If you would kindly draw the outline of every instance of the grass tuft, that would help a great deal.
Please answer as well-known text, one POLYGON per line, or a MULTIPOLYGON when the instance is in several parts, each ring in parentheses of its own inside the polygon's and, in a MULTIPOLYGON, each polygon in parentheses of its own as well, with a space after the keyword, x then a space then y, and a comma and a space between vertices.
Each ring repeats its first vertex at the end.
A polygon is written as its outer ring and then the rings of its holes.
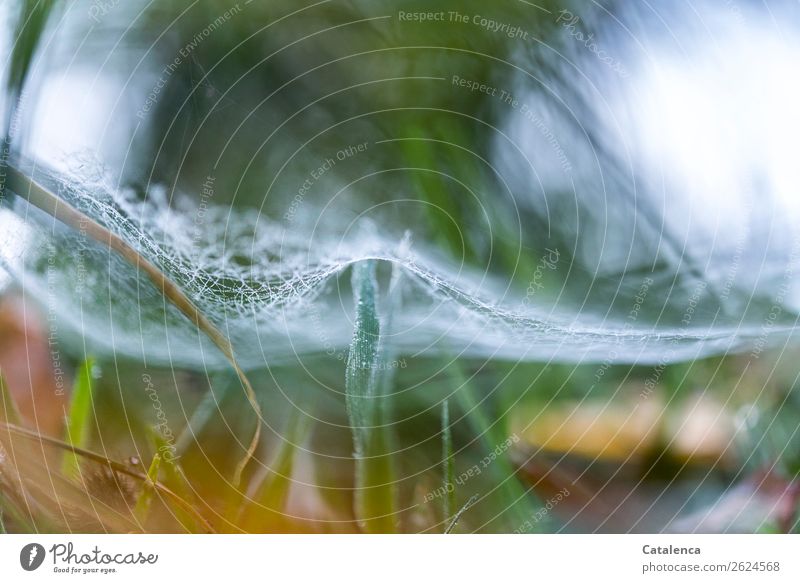
MULTIPOLYGON (((93 387, 94 383, 92 378, 94 363, 93 359, 89 358, 80 366, 76 377, 67 417, 66 430, 66 443, 79 448, 87 448, 91 432, 90 424, 93 417, 93 387)), ((78 458, 73 452, 66 452, 63 458, 62 472, 66 477, 77 478, 81 475, 78 458)))

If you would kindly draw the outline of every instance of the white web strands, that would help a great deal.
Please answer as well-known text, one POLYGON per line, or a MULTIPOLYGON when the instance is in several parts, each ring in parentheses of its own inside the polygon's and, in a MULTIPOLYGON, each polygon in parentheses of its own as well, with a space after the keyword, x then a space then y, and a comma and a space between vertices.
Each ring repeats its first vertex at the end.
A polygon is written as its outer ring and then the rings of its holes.
MULTIPOLYGON (((663 363, 734 351, 756 356, 793 338, 800 300, 800 207, 797 203, 800 83, 789 70, 800 54, 797 37, 777 37, 765 13, 749 14, 746 28, 737 13, 717 13, 698 2, 704 20, 678 10, 661 14, 682 42, 677 45, 631 9, 625 24, 633 40, 621 34, 603 36, 602 50, 625 64, 625 76, 597 61, 597 46, 578 41, 579 26, 603 33, 589 13, 562 20, 560 55, 551 72, 532 75, 522 66, 493 94, 513 97, 494 105, 500 113, 491 163, 514 196, 490 201, 492 205, 513 204, 556 234, 560 246, 526 244, 523 252, 538 258, 532 273, 510 275, 449 260, 412 225, 389 225, 376 216, 353 223, 352 214, 328 212, 323 230, 308 227, 296 214, 315 215, 327 201, 302 200, 301 210, 292 206, 295 193, 277 194, 293 214, 288 225, 254 209, 224 207, 208 196, 192 208, 178 192, 169 205, 163 188, 150 188, 145 202, 90 175, 91 165, 77 174, 26 164, 29 175, 49 186, 56 194, 124 239, 176 283, 230 340, 243 367, 258 367, 308 354, 342 355, 352 338, 352 311, 347 270, 355 263, 373 258, 403 267, 404 287, 390 342, 396 351, 414 355, 439 353, 520 360, 663 363), (742 120, 739 113, 763 110, 757 120, 742 120), (546 291, 539 292, 548 271, 555 272, 546 291), (700 30, 713 22, 715 38, 700 30)), ((0 256, 4 268, 60 322, 60 334, 71 330, 84 336, 94 348, 184 366, 223 367, 226 359, 131 265, 82 233, 60 225, 14 196, 0 213, 0 256)), ((29 107, 34 159, 54 165, 46 137, 55 125, 36 121, 36 108, 29 107)), ((352 197, 366 208, 372 204, 371 183, 352 197)), ((778 26, 794 32, 797 20, 781 19, 778 26)), ((315 186, 332 190, 328 173, 315 186)), ((529 47, 517 56, 525 66, 529 47)))
MULTIPOLYGON (((357 261, 375 259, 402 265, 406 279, 401 312, 394 315, 396 332, 390 342, 405 353, 456 354, 522 360, 638 362, 667 362, 732 351, 757 351, 787 340, 795 326, 783 323, 791 311, 785 291, 774 297, 773 307, 743 322, 720 313, 695 315, 696 307, 707 293, 708 284, 699 281, 691 294, 671 294, 659 291, 652 277, 635 279, 650 282, 631 298, 631 310, 615 317, 604 317, 611 305, 599 303, 577 309, 559 306, 557 301, 523 302, 519 291, 503 290, 503 283, 484 274, 453 269, 433 254, 427 257, 420 248, 410 254, 407 242, 381 239, 368 227, 349 240, 332 240, 312 248, 307 237, 297 235, 251 211, 208 206, 206 228, 199 246, 192 236, 192 215, 171 208, 154 196, 146 205, 106 192, 88 190, 53 179, 60 196, 125 239, 183 289, 218 328, 229 334, 241 364, 253 368, 307 354, 345 351, 352 334, 351 308, 342 274, 357 261), (657 314, 679 311, 684 316, 673 326, 659 324, 657 314), (647 314, 635 308, 650 294, 647 314)), ((17 275, 25 290, 47 303, 48 313, 87 338, 96 350, 146 357, 151 361, 188 366, 225 366, 224 359, 136 268, 81 233, 59 225, 18 198, 13 209, 25 218, 26 243, 24 253, 3 241, 3 263, 17 275)), ((797 277, 790 264, 783 273, 786 287, 797 277)), ((17 238, 20 226, 2 229, 3 238, 17 238)))

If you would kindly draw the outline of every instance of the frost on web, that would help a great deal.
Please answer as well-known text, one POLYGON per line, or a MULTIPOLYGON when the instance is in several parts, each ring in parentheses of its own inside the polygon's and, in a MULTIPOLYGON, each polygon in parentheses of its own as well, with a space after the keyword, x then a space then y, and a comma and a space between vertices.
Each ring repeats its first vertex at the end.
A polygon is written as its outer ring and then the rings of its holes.
MULTIPOLYGON (((577 308, 509 289, 499 278, 449 264, 424 246, 415 244, 412 233, 401 239, 382 236, 379 226, 365 222, 338 238, 330 228, 322 241, 249 210, 221 207, 209 202, 203 210, 203 229, 197 229, 197 214, 179 204, 168 206, 164 192, 156 188, 144 203, 129 191, 115 191, 100 181, 87 181, 28 165, 28 171, 57 195, 126 240, 181 287, 220 330, 228 334, 244 367, 258 367, 307 354, 341 353, 348 346, 352 331, 348 269, 357 262, 372 258, 397 265, 403 272, 402 299, 390 339, 396 350, 411 354, 456 354, 520 360, 666 362, 731 351, 759 350, 789 337, 793 327, 771 318, 769 309, 746 321, 708 312, 708 284, 690 287, 691 296, 665 293, 657 275, 623 277, 630 311, 612 312, 611 301, 577 308), (674 324, 660 324, 672 310, 674 324)), ((56 320, 61 333, 76 332, 87 338, 94 350, 147 358, 149 362, 195 367, 225 367, 224 359, 186 318, 173 308, 141 272, 82 232, 65 227, 16 196, 10 200, 14 212, 2 211, 3 263, 56 320), (24 231, 24 249, 9 243, 24 231)))
MULTIPOLYGON (((661 26, 628 2, 618 15, 643 47, 617 46, 614 54, 626 59, 628 77, 602 65, 578 43, 563 42, 563 25, 550 22, 552 45, 512 45, 505 68, 498 58, 462 60, 452 51, 425 62, 425 78, 399 83, 382 77, 408 73, 411 57, 378 52, 355 64, 337 42, 314 36, 314 50, 274 55, 264 76, 285 69, 288 80, 280 98, 261 103, 272 87, 210 83, 201 50, 169 76, 178 97, 160 96, 165 116, 146 115, 142 128, 181 113, 168 108, 198 102, 194 129, 205 131, 188 169, 168 167, 165 180, 189 178, 173 191, 157 182, 135 193, 70 151, 57 171, 45 138, 14 163, 58 196, 120 236, 176 283, 232 342, 238 359, 245 367, 260 367, 305 355, 343 355, 349 344, 353 327, 349 269, 360 260, 378 259, 379 286, 387 286, 390 263, 402 272, 402 287, 387 338, 393 350, 410 355, 465 355, 516 360, 664 363, 731 351, 759 353, 792 339, 800 304, 800 207, 796 203, 797 165, 790 147, 772 150, 774 137, 796 139, 796 102, 779 91, 765 91, 771 107, 748 101, 762 96, 724 88, 780 86, 800 50, 794 42, 776 48, 769 29, 744 31, 708 2, 691 7, 708 11, 720 39, 712 43, 702 30, 680 35, 680 44, 657 34, 661 26), (445 250, 422 210, 432 199, 408 167, 446 174, 468 186, 477 203, 454 218, 456 231, 486 255, 474 261, 445 250), (219 134, 238 127, 233 158, 253 152, 254 182, 272 181, 266 192, 244 192, 249 204, 226 204, 242 193, 188 191, 186 185, 213 166, 219 134), (477 64, 485 82, 514 95, 517 107, 488 98, 470 101, 444 77, 455 72, 465 79, 477 64), (363 141, 370 152, 325 174, 311 195, 296 203, 297 187, 329 156, 363 141), (768 112, 730 135, 731 110, 768 112), (409 161, 414 141, 428 139, 435 147, 409 161), (494 244, 503 239, 516 256, 496 257, 494 244), (179 75, 203 77, 204 83, 181 88, 179 75), (464 110, 448 116, 442 108, 458 98, 464 110), (332 69, 306 60, 309 54, 326 58, 332 69), (431 110, 444 129, 425 126, 431 110), (742 33, 766 36, 758 42, 742 41, 742 33), (748 47, 747 53, 731 59, 735 47, 748 47), (207 111, 197 87, 208 91, 207 111), (713 104, 698 114, 695 104, 713 104), (413 116, 394 112, 408 106, 413 116)), ((25 292, 38 299, 60 334, 82 334, 92 349, 183 366, 227 367, 217 349, 133 266, 78 230, 68 229, 18 197, 7 197, 0 209, 0 261, 25 292)), ((151 151, 124 132, 139 125, 129 110, 114 103, 142 103, 179 46, 167 37, 137 75, 118 77, 101 50, 74 55, 43 42, 40 68, 31 72, 32 93, 19 127, 52 128, 37 112, 56 111, 64 119, 89 102, 80 123, 108 131, 105 155, 128 161, 129 148, 135 173, 150 173, 151 151), (56 72, 66 69, 72 74, 55 82, 56 72), (85 68, 66 66, 73 57, 85 68)), ((678 33, 701 22, 680 8, 663 8, 678 33)), ((235 183, 246 179, 238 158, 219 173, 235 183)), ((228 54, 224 34, 204 40, 203 50, 228 54)), ((282 28, 289 42, 308 24, 301 19, 282 28)), ((225 24, 233 38, 250 17, 225 24)), ((597 25, 587 10, 584 25, 597 25)))

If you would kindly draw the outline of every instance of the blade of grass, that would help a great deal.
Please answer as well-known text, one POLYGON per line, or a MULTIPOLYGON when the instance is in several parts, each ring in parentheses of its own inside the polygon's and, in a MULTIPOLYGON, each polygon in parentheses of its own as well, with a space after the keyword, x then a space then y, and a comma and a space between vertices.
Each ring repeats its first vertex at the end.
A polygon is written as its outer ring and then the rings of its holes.
MULTIPOLYGON (((185 500, 197 501, 193 489, 177 460, 172 461, 167 461, 163 466, 165 473, 164 483, 185 500)), ((202 530, 203 524, 199 522, 182 508, 179 505, 176 509, 176 518, 188 532, 198 532, 202 530)))
MULTIPOLYGON (((93 359, 87 358, 79 369, 74 384, 66 425, 66 442, 77 447, 84 448, 88 445, 91 428, 90 422, 93 417, 93 386, 92 373, 94 365, 93 359)), ((62 464, 62 472, 65 476, 76 478, 80 476, 79 458, 74 454, 67 452, 64 456, 62 464)))
MULTIPOLYGON (((479 400, 469 379, 467 379, 457 359, 451 359, 447 369, 454 385, 458 387, 455 393, 456 400, 462 410, 471 429, 485 453, 490 454, 498 444, 504 442, 507 436, 503 435, 501 422, 493 423, 486 414, 483 403, 479 400)), ((533 495, 517 479, 515 470, 507 456, 499 455, 487 466, 486 470, 495 485, 493 489, 499 495, 498 507, 502 509, 507 521, 506 527, 516 528, 516 524, 521 524, 536 512, 533 495)))
POLYGON ((167 451, 171 454, 176 449, 170 445, 164 437, 156 428, 150 426, 148 427, 154 447, 156 453, 160 454, 163 462, 162 466, 165 476, 165 482, 171 485, 179 494, 187 496, 191 495, 192 489, 179 464, 179 455, 167 455, 167 451))
POLYGON ((145 273, 157 290, 217 346, 230 364, 244 388, 249 403, 258 418, 244 457, 240 460, 235 469, 233 479, 234 487, 239 487, 244 470, 252 459, 260 441, 261 427, 261 410, 256 398, 255 392, 247 376, 239 365, 231 342, 195 305, 189 297, 162 271, 138 252, 120 237, 52 193, 46 188, 13 166, 7 165, 8 188, 24 198, 31 204, 68 226, 81 231, 116 252, 133 266, 145 273))
POLYGON ((23 0, 17 32, 11 58, 11 64, 7 82, 7 90, 14 96, 21 91, 30 68, 35 50, 43 32, 50 12, 55 4, 55 0, 23 0))
POLYGON ((254 479, 248 493, 249 500, 241 505, 237 522, 247 532, 258 529, 262 521, 266 522, 269 517, 265 517, 263 510, 283 512, 286 506, 291 485, 297 448, 297 444, 303 440, 309 426, 308 417, 302 417, 299 409, 292 409, 285 429, 272 463, 261 471, 259 476, 254 479))
POLYGON ((356 312, 354 333, 346 368, 346 403, 353 434, 356 471, 355 513, 362 531, 370 533, 393 532, 397 531, 394 474, 390 452, 391 439, 386 428, 382 427, 382 409, 377 401, 380 378, 376 371, 381 368, 381 338, 376 306, 377 295, 376 264, 374 259, 354 264, 352 277, 355 308, 356 312))
POLYGON ((146 476, 147 478, 141 486, 134 511, 134 515, 142 528, 144 529, 147 522, 152 504, 153 497, 156 490, 154 485, 158 483, 159 477, 159 471, 161 463, 161 457, 157 452, 153 457, 146 476))
MULTIPOLYGON (((398 355, 390 341, 395 315, 400 313, 402 297, 402 287, 404 271, 397 263, 391 262, 391 274, 386 301, 385 315, 380 326, 379 353, 379 365, 375 371, 377 392, 376 397, 376 426, 382 426, 376 455, 385 455, 387 491, 386 495, 390 498, 392 506, 395 510, 400 506, 399 484, 396 478, 395 460, 391 455, 397 450, 396 437, 389 425, 392 419, 392 397, 398 361, 398 355)), ((406 232, 397 251, 400 256, 407 256, 411 243, 410 232, 406 232)), ((402 520, 394 520, 394 533, 403 528, 402 520)))
POLYGON ((1 373, 0 376, 0 406, 2 406, 0 421, 17 425, 21 425, 21 418, 15 402, 6 385, 1 373))
POLYGON ((200 402, 195 408, 188 423, 177 439, 175 445, 176 455, 181 456, 185 454, 190 445, 196 441, 198 436, 207 425, 215 412, 219 412, 222 401, 225 399, 229 391, 230 383, 225 381, 217 395, 211 387, 206 393, 200 402))
POLYGON ((449 413, 449 403, 446 398, 442 405, 441 421, 442 427, 442 458, 443 484, 445 495, 443 498, 443 516, 445 521, 451 517, 456 507, 455 482, 455 473, 452 438, 449 413))
POLYGON ((19 107, 21 93, 30 69, 36 49, 40 40, 55 0, 24 0, 17 5, 20 7, 14 42, 12 46, 6 83, 6 99, 5 122, 2 146, 0 153, 0 203, 5 199, 8 162, 13 139, 12 130, 12 121, 19 107))
MULTIPOLYGON (((177 451, 177 446, 171 446, 160 432, 150 425, 149 429, 156 453, 160 451, 162 460, 161 468, 164 474, 163 482, 185 500, 195 503, 197 499, 193 489, 180 464, 180 455, 177 451)), ((195 532, 203 526, 180 507, 176 507, 175 517, 188 532, 195 532)))
POLYGON ((287 438, 282 443, 270 470, 254 492, 254 496, 262 506, 280 511, 284 508, 289 493, 296 449, 295 445, 290 442, 291 438, 287 438))
POLYGON ((477 501, 479 495, 473 495, 467 502, 464 506, 460 508, 446 529, 445 528, 444 534, 450 534, 458 523, 463 514, 477 501))
MULTIPOLYGON (((439 161, 432 149, 432 142, 424 138, 403 140, 401 144, 404 158, 409 167, 413 190, 427 203, 423 207, 432 233, 441 247, 447 248, 454 257, 463 258, 465 262, 471 262, 474 258, 474 253, 469 241, 465 240, 459 225, 463 224, 463 213, 459 201, 464 197, 452 195, 449 189, 448 177, 436 170, 439 161)), ((426 137, 431 131, 418 126, 413 133, 426 137)))

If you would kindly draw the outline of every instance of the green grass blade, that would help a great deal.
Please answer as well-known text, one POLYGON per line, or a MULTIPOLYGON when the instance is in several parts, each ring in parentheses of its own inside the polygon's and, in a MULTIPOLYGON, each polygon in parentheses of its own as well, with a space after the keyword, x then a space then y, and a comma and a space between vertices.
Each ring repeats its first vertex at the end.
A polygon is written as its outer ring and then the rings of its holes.
MULTIPOLYGON (((499 456, 490 463, 484 471, 490 478, 493 485, 491 497, 495 499, 494 505, 503 513, 492 520, 501 521, 500 531, 512 531, 536 513, 536 501, 534 495, 528 491, 517 478, 514 468, 506 454, 499 456)), ((485 411, 485 406, 479 399, 472 384, 463 372, 458 361, 453 358, 447 369, 454 384, 458 389, 455 394, 455 399, 464 413, 473 435, 480 436, 478 441, 484 454, 490 454, 496 446, 507 439, 505 424, 500 421, 493 423, 485 411)))
POLYGON ((478 495, 473 495, 458 511, 452 519, 447 528, 445 529, 444 534, 450 534, 454 529, 463 515, 478 499, 478 495))
POLYGON ((442 422, 442 457, 443 483, 445 494, 443 498, 443 516, 445 521, 451 518, 456 507, 455 482, 455 470, 452 437, 449 412, 449 402, 445 399, 442 405, 441 424, 442 422))
POLYGON ((377 427, 383 424, 384 411, 379 400, 378 388, 382 380, 377 372, 381 367, 381 346, 380 325, 377 313, 377 294, 376 261, 371 260, 354 264, 353 269, 353 290, 356 309, 354 333, 346 368, 346 403, 353 434, 356 471, 355 513, 362 531, 371 533, 396 532, 396 491, 391 453, 391 437, 387 428, 377 427))
POLYGON ((185 454, 188 449, 197 439, 200 434, 208 425, 213 416, 220 411, 222 402, 226 397, 230 391, 231 383, 226 380, 221 384, 221 388, 216 392, 210 387, 194 410, 186 426, 180 434, 175 444, 176 455, 181 456, 185 454))
POLYGON ((256 490, 256 497, 262 505, 280 511, 284 509, 288 496, 297 448, 296 441, 299 437, 300 416, 296 409, 290 417, 285 435, 285 439, 281 441, 274 461, 271 465, 271 469, 256 490))
MULTIPOLYGON (((172 446, 157 429, 152 426, 148 428, 156 451, 161 458, 160 468, 163 469, 164 476, 163 483, 183 499, 195 503, 196 499, 194 491, 185 474, 180 464, 180 454, 177 450, 177 446, 172 446)), ((197 532, 204 527, 192 515, 179 506, 172 505, 177 519, 188 532, 197 532)))
MULTIPOLYGON (((434 240, 441 247, 448 249, 452 256, 470 262, 474 259, 474 253, 469 241, 465 239, 460 227, 464 222, 464 214, 460 201, 466 197, 453 195, 452 184, 448 177, 436 170, 440 161, 433 151, 433 143, 424 138, 408 139, 401 142, 405 163, 412 169, 409 174, 413 189, 426 203, 423 207, 434 240)), ((428 136, 432 131, 419 127, 412 132, 422 136, 428 136)), ((458 195, 464 194, 459 190, 458 195)))
POLYGON ((21 417, 11 394, 6 385, 2 375, 0 375, 0 420, 6 423, 17 425, 21 425, 21 417))
MULTIPOLYGON (((79 368, 72 393, 66 427, 66 436, 65 440, 69 445, 80 448, 87 448, 91 431, 90 423, 93 417, 93 384, 92 373, 94 365, 93 359, 89 358, 79 368)), ((78 457, 73 453, 66 453, 63 458, 62 471, 66 476, 76 478, 80 475, 78 457)))
POLYGON ((143 483, 134 509, 134 513, 140 526, 144 528, 147 522, 149 516, 153 498, 155 491, 155 484, 158 483, 161 458, 160 454, 155 454, 147 472, 147 480, 143 483))
MULTIPOLYGON (((168 461, 166 459, 163 465, 165 475, 164 482, 169 488, 177 493, 182 499, 194 502, 196 499, 193 489, 177 460, 168 461)), ((173 505, 175 509, 175 513, 176 517, 183 527, 189 532, 199 532, 203 530, 204 525, 197 521, 195 517, 179 506, 173 505)))
POLYGON ((6 184, 8 160, 12 145, 12 121, 20 105, 20 98, 38 46, 54 4, 56 0, 24 0, 18 3, 19 9, 19 17, 14 32, 14 41, 8 62, 5 97, 7 106, 3 112, 4 132, 0 153, 0 204, 7 197, 6 184))
POLYGON ((283 434, 284 438, 280 443, 269 468, 265 468, 253 482, 247 494, 252 500, 242 504, 239 512, 238 523, 246 532, 257 531, 274 518, 274 512, 284 512, 289 496, 298 444, 304 440, 309 428, 308 417, 303 417, 299 409, 292 409, 283 434))
POLYGON ((16 41, 12 52, 10 69, 7 80, 7 90, 13 94, 18 94, 22 89, 33 59, 34 54, 43 33, 49 15, 55 3, 55 0, 23 0, 20 12, 20 17, 16 33, 16 41))

